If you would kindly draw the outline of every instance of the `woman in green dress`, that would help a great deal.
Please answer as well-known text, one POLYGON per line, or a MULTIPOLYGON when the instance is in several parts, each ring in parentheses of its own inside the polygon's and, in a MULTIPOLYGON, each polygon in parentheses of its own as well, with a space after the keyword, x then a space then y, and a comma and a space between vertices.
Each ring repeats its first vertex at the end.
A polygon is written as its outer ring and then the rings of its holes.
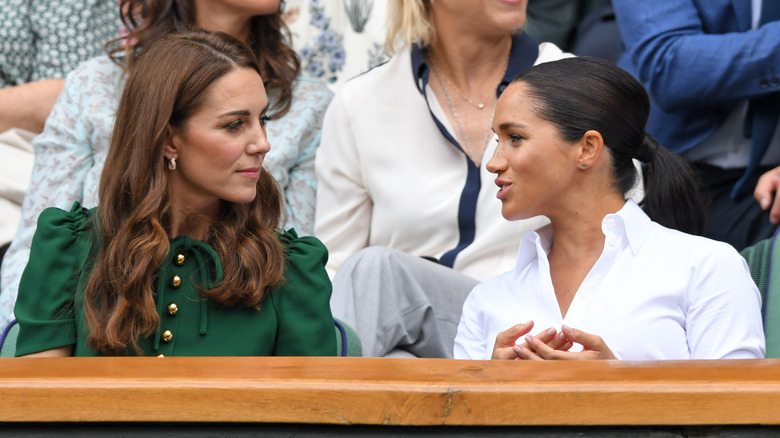
POLYGON ((261 165, 270 148, 265 131, 269 103, 257 59, 244 44, 226 35, 195 31, 165 36, 145 46, 128 79, 118 109, 109 154, 100 180, 98 208, 87 210, 77 204, 68 212, 50 207, 41 214, 31 250, 31 258, 22 277, 15 313, 20 328, 16 354, 46 356, 134 355, 187 356, 212 355, 332 355, 336 353, 333 319, 329 306, 331 286, 324 267, 328 254, 323 244, 314 237, 298 237, 293 229, 281 232, 284 211, 281 193, 272 176, 261 165))

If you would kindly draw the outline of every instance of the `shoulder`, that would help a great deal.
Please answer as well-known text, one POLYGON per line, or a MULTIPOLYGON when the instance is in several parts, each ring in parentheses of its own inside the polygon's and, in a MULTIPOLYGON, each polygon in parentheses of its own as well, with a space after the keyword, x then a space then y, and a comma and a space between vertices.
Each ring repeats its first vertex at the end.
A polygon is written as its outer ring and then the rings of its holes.
POLYGON ((304 75, 300 75, 293 81, 293 92, 294 100, 309 102, 327 106, 333 96, 333 92, 323 83, 317 80, 304 75))
POLYGON ((65 92, 72 94, 86 94, 95 92, 102 89, 107 89, 110 95, 114 95, 120 87, 124 77, 124 71, 122 67, 114 62, 108 55, 100 55, 102 56, 93 57, 82 63, 67 75, 66 79, 65 92))
POLYGON ((90 228, 95 209, 88 209, 81 207, 80 203, 75 202, 69 211, 53 207, 44 209, 39 216, 36 234, 45 237, 52 237, 62 235, 77 235, 90 228))
POLYGON ((279 239, 285 249, 288 260, 288 264, 297 265, 300 267, 309 266, 311 267, 320 265, 324 267, 328 257, 328 253, 324 244, 317 238, 313 236, 298 236, 295 230, 292 228, 279 235, 279 239))
POLYGON ((409 88, 404 86, 398 88, 399 86, 414 83, 413 76, 413 69, 411 63, 411 54, 408 48, 398 51, 389 60, 347 80, 341 86, 336 94, 337 98, 349 100, 359 98, 375 100, 378 93, 386 93, 393 95, 404 92, 409 88))
POLYGON ((88 59, 80 64, 67 77, 97 77, 109 75, 112 76, 118 76, 122 74, 124 70, 107 55, 100 55, 88 59))

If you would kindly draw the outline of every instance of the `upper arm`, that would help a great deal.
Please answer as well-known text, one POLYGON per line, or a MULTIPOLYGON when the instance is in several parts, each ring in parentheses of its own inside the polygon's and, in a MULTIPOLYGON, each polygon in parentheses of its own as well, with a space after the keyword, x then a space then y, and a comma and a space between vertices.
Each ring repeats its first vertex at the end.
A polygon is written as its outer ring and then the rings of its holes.
POLYGON ((296 84, 297 91, 295 97, 298 101, 295 105, 295 114, 286 115, 281 121, 286 118, 291 118, 290 124, 297 132, 285 134, 285 137, 291 137, 299 139, 296 148, 297 154, 294 159, 293 165, 289 168, 284 193, 288 210, 288 217, 287 228, 293 227, 302 235, 312 235, 314 230, 317 183, 315 169, 315 158, 321 139, 321 129, 325 112, 334 94, 322 83, 305 80, 298 80, 296 84))
POLYGON ((745 260, 731 247, 726 248, 719 245, 720 249, 712 250, 713 255, 702 262, 696 271, 689 295, 685 326, 688 343, 692 359, 755 358, 763 358, 765 354, 765 343, 761 310, 761 301, 759 292, 751 277, 745 260))
POLYGON ((76 341, 76 320, 75 297, 89 245, 88 237, 83 233, 88 213, 76 204, 70 212, 52 208, 45 210, 41 215, 38 228, 33 239, 29 261, 22 276, 14 312, 19 326, 16 354, 23 355, 65 346, 72 346, 76 341))
POLYGON ((337 94, 326 112, 323 124, 321 143, 316 156, 317 194, 317 204, 315 220, 315 234, 323 241, 330 251, 329 271, 333 272, 351 255, 369 245, 372 203, 363 179, 359 150, 354 134, 345 96, 341 93, 337 94))
MULTIPOLYGON (((732 2, 721 1, 713 3, 690 0, 664 0, 649 2, 629 0, 614 0, 613 4, 626 51, 625 60, 630 64, 653 99, 661 108, 670 111, 683 107, 698 107, 732 103, 737 100, 769 93, 773 89, 759 86, 761 78, 780 68, 780 22, 767 24, 757 31, 737 31, 737 22, 749 21, 749 17, 736 17, 732 2)), ((750 15, 746 8, 744 14, 750 15)))
POLYGON ((336 342, 334 321, 330 308, 331 284, 324 267, 327 260, 327 250, 315 237, 308 236, 300 238, 294 238, 288 246, 288 259, 285 271, 284 283, 274 291, 277 311, 278 331, 274 354, 284 356, 331 356, 336 354, 336 342))

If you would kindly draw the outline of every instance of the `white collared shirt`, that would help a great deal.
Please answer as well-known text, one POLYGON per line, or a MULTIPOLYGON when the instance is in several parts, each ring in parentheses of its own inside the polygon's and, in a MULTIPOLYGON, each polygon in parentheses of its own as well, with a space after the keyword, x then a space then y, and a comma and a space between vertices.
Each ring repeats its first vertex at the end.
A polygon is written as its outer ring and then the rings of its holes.
MULTIPOLYGON (((733 247, 727 244, 666 228, 652 221, 637 204, 629 200, 619 212, 607 215, 602 222, 605 244, 603 252, 580 286, 564 319, 553 289, 547 256, 552 242, 552 230, 549 226, 525 233, 521 241, 517 263, 514 269, 475 287, 466 301, 455 341, 454 356, 460 359, 490 359, 497 334, 516 324, 534 320, 533 335, 552 327, 560 331, 563 324, 602 337, 617 358, 627 360, 764 358, 765 350, 760 294, 751 278, 746 262, 733 247)), ((579 351, 582 346, 576 345, 569 351, 579 351)))

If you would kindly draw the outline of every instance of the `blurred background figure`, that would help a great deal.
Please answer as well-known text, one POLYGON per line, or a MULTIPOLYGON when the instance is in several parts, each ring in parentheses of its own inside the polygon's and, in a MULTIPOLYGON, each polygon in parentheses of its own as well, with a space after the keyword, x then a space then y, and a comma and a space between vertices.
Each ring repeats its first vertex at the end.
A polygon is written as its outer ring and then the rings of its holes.
POLYGON ((64 84, 64 77, 80 63, 103 52, 105 43, 118 36, 120 22, 115 0, 4 0, 0 5, 0 103, 0 213, 0 258, 1 260, 15 233, 21 214, 21 206, 33 166, 33 151, 31 143, 34 136, 42 131, 44 124, 64 84))
POLYGON ((293 46, 300 55, 302 68, 307 75, 322 80, 334 91, 338 90, 343 82, 376 66, 387 61, 389 56, 384 47, 387 0, 286 0, 284 4, 285 8, 285 20, 292 33, 293 46))
POLYGON ((660 143, 687 158, 698 171, 704 186, 704 195, 709 201, 709 223, 703 235, 727 242, 740 249, 773 235, 780 218, 780 199, 776 195, 780 182, 780 131, 777 127, 780 113, 780 3, 774 0, 735 1, 731 0, 663 0, 648 2, 629 0, 612 0, 626 51, 619 64, 639 79, 648 91, 653 107, 648 124, 648 132, 657 137, 660 143))

